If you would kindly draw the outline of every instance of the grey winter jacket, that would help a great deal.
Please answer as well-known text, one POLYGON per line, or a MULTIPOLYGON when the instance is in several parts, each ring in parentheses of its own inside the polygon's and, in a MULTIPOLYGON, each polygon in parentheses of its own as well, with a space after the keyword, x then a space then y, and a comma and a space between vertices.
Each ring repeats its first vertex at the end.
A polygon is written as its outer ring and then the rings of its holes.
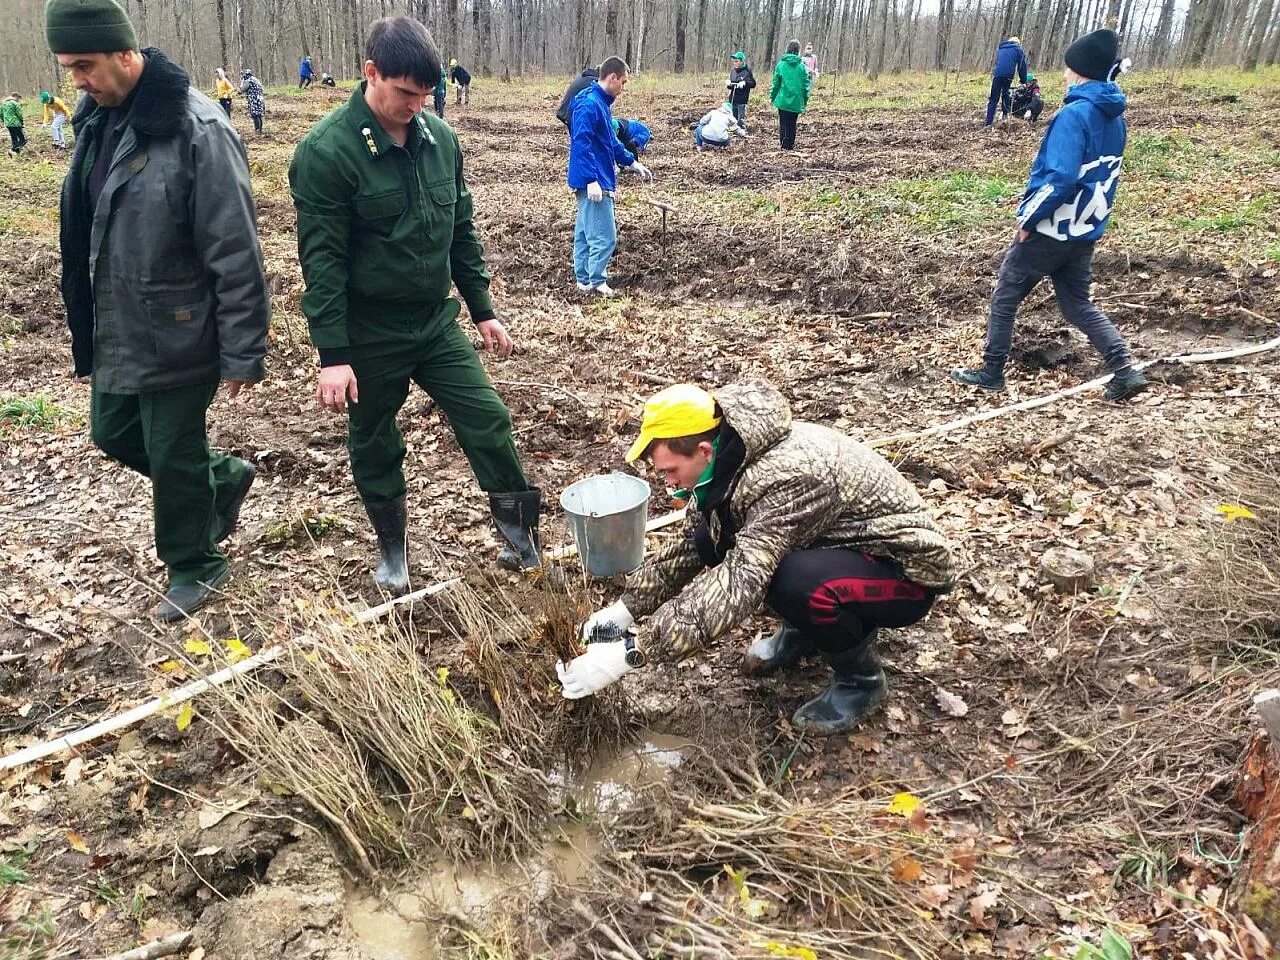
POLYGON ((146 66, 133 97, 96 210, 89 210, 86 184, 107 113, 89 97, 83 98, 72 120, 77 136, 73 160, 61 193, 62 290, 72 334, 76 376, 93 373, 96 388, 107 393, 135 393, 224 380, 262 380, 270 311, 245 148, 219 106, 191 86, 186 74, 157 50, 148 49, 146 66))

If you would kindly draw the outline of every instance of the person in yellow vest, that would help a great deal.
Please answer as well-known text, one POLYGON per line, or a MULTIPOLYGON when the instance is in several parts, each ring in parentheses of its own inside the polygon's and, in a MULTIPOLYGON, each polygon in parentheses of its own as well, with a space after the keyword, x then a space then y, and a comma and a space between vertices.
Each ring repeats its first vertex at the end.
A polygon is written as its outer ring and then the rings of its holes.
POLYGON ((67 106, 59 97, 55 96, 48 91, 41 91, 40 98, 43 108, 43 124, 51 127, 54 146, 58 149, 63 150, 67 148, 63 132, 65 126, 69 118, 69 112, 67 106))
POLYGON ((228 118, 231 117, 234 89, 227 77, 223 68, 219 67, 215 71, 215 96, 228 118))

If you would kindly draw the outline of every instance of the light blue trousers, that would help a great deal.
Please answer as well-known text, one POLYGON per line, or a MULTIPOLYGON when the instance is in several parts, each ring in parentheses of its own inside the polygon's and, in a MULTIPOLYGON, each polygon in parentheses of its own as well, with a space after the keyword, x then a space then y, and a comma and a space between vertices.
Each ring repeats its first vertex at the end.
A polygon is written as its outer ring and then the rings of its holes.
POLYGON ((607 270, 609 262, 616 248, 617 239, 613 198, 607 193, 599 203, 589 200, 586 189, 576 191, 578 209, 574 237, 574 275, 579 283, 594 287, 604 284, 608 278, 607 270))

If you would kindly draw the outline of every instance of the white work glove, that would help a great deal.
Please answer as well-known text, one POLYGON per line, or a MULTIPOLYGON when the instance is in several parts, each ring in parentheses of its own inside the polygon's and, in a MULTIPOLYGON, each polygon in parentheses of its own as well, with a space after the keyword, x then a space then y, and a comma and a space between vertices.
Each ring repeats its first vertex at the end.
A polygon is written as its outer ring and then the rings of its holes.
POLYGON ((570 661, 567 665, 559 660, 556 665, 557 674, 563 688, 562 695, 564 699, 576 700, 593 694, 615 682, 635 668, 626 663, 626 639, 613 642, 600 642, 588 644, 586 652, 570 661))
POLYGON ((634 618, 622 601, 618 601, 591 615, 583 625, 581 633, 584 643, 590 643, 594 632, 598 627, 607 626, 616 629, 616 636, 620 636, 628 631, 634 623, 634 618))
POLYGON ((739 89, 745 88, 746 84, 745 80, 739 80, 736 85, 739 89))
POLYGON ((588 199, 592 202, 602 202, 604 195, 603 190, 598 182, 594 181, 587 185, 587 191, 588 199))
POLYGON ((652 182, 653 178, 650 170, 637 160, 630 165, 627 169, 637 174, 646 182, 652 182))

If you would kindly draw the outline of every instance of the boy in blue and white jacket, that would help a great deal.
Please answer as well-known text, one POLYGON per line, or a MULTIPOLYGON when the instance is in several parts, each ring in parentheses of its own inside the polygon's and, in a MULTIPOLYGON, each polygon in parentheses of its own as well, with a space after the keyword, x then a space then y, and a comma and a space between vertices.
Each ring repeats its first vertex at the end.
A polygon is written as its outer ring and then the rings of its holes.
POLYGON ((1029 182, 1018 211, 1019 230, 1002 263, 991 301, 983 368, 953 370, 952 380, 992 391, 1002 390, 1017 306, 1045 276, 1050 277, 1064 318, 1083 332, 1114 375, 1104 392, 1107 399, 1119 402, 1146 388, 1146 378, 1133 367, 1128 347, 1116 328, 1089 299, 1094 245, 1103 235, 1114 203, 1127 133, 1124 118, 1125 98, 1117 86, 1106 79, 1115 64, 1119 41, 1114 31, 1102 29, 1079 38, 1065 51, 1067 91, 1065 105, 1050 122, 1031 170, 1029 182))
POLYGON ((601 64, 598 80, 580 92, 571 102, 569 127, 571 137, 567 175, 568 185, 575 191, 578 207, 574 238, 574 272, 579 292, 594 291, 603 296, 612 296, 615 292, 607 283, 607 266, 616 247, 616 225, 614 217, 613 198, 618 167, 638 173, 646 180, 652 179, 650 173, 618 140, 610 108, 629 80, 628 65, 618 57, 609 57, 601 64))

